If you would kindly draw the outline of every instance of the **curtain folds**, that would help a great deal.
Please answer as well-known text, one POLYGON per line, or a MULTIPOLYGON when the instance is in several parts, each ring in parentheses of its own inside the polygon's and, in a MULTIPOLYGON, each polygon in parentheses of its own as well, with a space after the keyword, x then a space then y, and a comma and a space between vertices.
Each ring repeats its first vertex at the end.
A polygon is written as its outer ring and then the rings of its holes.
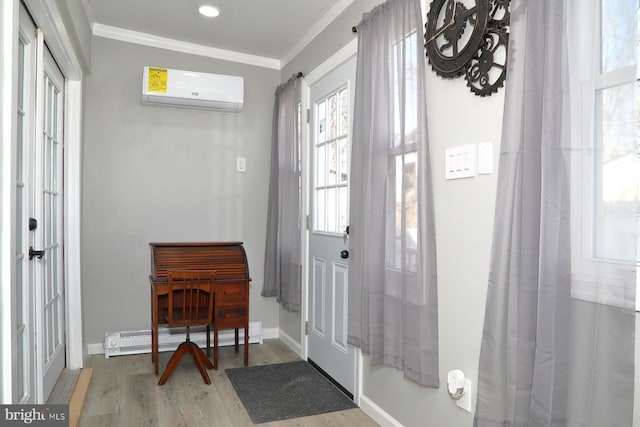
POLYGON ((300 132, 301 80, 295 76, 276 89, 273 115, 271 169, 270 175, 264 279, 261 295, 267 297, 275 296, 282 305, 290 310, 299 311, 301 302, 301 259, 302 255, 300 201, 300 132))
POLYGON ((424 386, 439 387, 436 259, 431 170, 427 132, 425 89, 425 62, 420 4, 419 0, 388 0, 365 15, 357 27, 358 45, 350 187, 350 251, 348 327, 349 343, 359 347, 369 355, 372 364, 384 364, 402 370, 406 377, 424 386))
MULTIPOLYGON (((599 92, 592 71, 600 53, 588 52, 599 45, 595 40, 584 40, 601 28, 597 15, 600 2, 593 0, 512 0, 508 72, 491 266, 480 358, 475 427, 523 426, 632 426, 634 386, 635 280, 637 249, 637 116, 630 118, 631 128, 624 129, 618 106, 607 117, 607 88, 599 92), (612 183, 629 191, 611 191, 612 183), (607 136, 613 123, 618 132, 607 136), (604 127, 590 122, 602 118, 604 127)), ((635 85, 625 94, 635 103, 635 85)), ((635 26, 637 9, 629 17, 635 26)))

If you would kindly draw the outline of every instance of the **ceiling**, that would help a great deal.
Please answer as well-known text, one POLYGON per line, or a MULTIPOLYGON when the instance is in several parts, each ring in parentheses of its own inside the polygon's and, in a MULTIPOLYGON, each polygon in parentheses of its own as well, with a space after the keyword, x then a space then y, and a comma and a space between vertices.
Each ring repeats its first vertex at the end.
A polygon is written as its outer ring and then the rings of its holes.
POLYGON ((289 55, 299 43, 307 37, 314 26, 319 22, 325 21, 336 13, 336 9, 346 7, 351 1, 339 0, 83 0, 87 13, 92 24, 99 24, 153 35, 180 41, 247 54, 276 59, 281 59, 289 55), (220 16, 213 18, 205 18, 198 13, 198 7, 204 4, 213 5, 221 11, 220 16))

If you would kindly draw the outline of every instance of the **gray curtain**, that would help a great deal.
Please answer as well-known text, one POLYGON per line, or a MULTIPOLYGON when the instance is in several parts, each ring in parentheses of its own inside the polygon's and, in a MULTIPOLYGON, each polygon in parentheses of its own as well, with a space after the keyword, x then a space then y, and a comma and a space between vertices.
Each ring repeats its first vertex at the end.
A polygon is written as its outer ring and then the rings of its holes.
MULTIPOLYGON (((598 57, 599 33, 607 19, 599 19, 600 3, 594 0, 511 0, 511 36, 492 257, 479 366, 479 379, 475 426, 632 426, 634 386, 635 280, 637 249, 637 120, 635 82, 617 87, 599 87, 602 58, 598 57)), ((631 6, 632 50, 637 44, 635 29, 637 2, 626 2, 631 6)))
POLYGON ((431 170, 427 132, 425 93, 425 58, 423 46, 423 30, 419 0, 389 0, 365 15, 357 27, 358 45, 350 186, 350 245, 348 342, 370 355, 371 365, 383 364, 402 370, 406 378, 425 386, 438 387, 438 341, 436 259, 431 170))
POLYGON ((301 234, 300 177, 300 130, 301 80, 294 76, 287 82, 276 88, 272 132, 273 133, 269 193, 265 261, 264 282, 261 295, 268 297, 275 296, 282 305, 290 310, 299 311, 301 300, 301 259, 302 255, 301 234))

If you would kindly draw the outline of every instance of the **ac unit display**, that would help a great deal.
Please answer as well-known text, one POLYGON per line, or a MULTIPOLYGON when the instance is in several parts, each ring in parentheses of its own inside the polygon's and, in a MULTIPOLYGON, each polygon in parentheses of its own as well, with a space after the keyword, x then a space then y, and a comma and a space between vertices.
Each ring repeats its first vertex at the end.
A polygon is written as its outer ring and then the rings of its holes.
POLYGON ((244 78, 239 76, 223 75, 154 67, 144 67, 143 75, 142 99, 144 104, 191 108, 223 110, 236 112, 242 110, 244 98, 244 78))

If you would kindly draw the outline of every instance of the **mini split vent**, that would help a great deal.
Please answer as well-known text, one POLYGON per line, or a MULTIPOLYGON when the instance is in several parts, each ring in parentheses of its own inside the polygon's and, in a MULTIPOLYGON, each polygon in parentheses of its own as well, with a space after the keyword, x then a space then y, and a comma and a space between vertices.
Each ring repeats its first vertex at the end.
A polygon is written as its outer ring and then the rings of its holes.
POLYGON ((189 108, 208 109, 237 112, 242 110, 244 99, 244 81, 243 77, 152 67, 144 67, 143 75, 142 99, 144 104, 189 108))

